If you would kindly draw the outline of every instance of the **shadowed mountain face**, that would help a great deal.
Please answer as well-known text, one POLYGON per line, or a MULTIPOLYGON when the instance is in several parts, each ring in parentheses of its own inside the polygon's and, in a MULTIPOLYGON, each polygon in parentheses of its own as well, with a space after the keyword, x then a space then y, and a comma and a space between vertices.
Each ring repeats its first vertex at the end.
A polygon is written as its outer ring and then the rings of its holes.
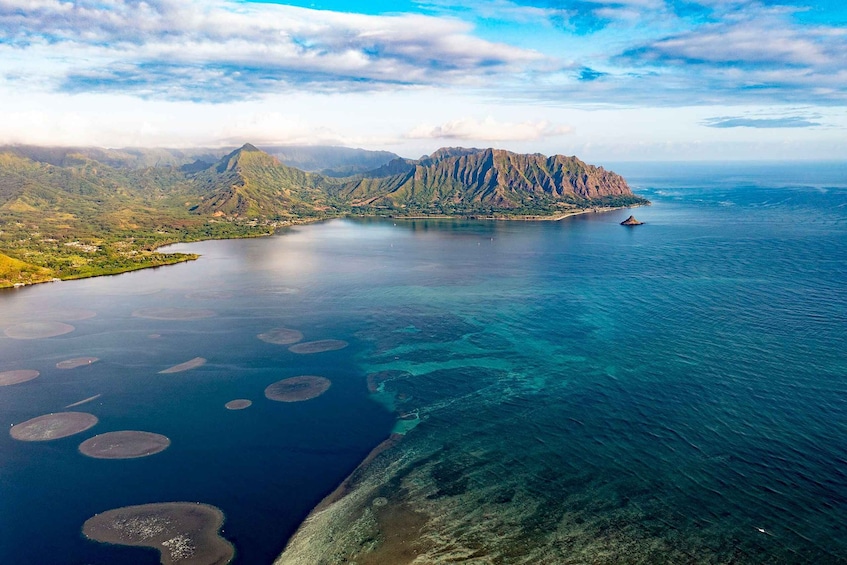
POLYGON ((330 146, 284 146, 280 147, 263 147, 266 152, 276 157, 285 165, 310 172, 318 172, 326 176, 337 177, 342 177, 365 173, 381 166, 399 157, 395 154, 387 151, 373 151, 354 148, 330 146))
MULTIPOLYGON (((189 173, 195 173, 210 167, 233 149, 230 148, 194 148, 184 149, 162 148, 131 148, 107 149, 92 147, 46 147, 22 145, 0 146, 0 153, 7 153, 39 162, 60 166, 71 166, 81 159, 93 160, 115 168, 178 167, 189 173)), ((382 166, 398 156, 388 151, 374 151, 344 147, 326 146, 263 146, 264 151, 280 160, 283 164, 309 172, 319 172, 327 176, 341 177, 364 173, 382 166)))
POLYGON ((82 161, 91 160, 111 167, 137 169, 151 167, 183 166, 195 162, 205 163, 205 167, 217 161, 228 150, 207 148, 178 149, 158 148, 137 148, 107 149, 92 147, 45 147, 21 145, 12 145, 8 146, 0 146, 0 154, 9 154, 39 162, 61 167, 74 166, 82 161))

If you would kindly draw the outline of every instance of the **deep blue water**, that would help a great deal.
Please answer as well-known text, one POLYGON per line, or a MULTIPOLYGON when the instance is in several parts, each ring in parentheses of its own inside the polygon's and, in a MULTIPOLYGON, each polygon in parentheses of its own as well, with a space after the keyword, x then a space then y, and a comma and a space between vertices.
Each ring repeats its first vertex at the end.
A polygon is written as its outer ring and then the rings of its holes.
POLYGON ((100 424, 81 434, 52 442, 24 443, 0 435, 0 560, 4 563, 156 563, 156 553, 98 545, 80 536, 81 523, 98 511, 147 502, 194 500, 219 506, 227 516, 223 534, 236 545, 240 563, 269 563, 311 508, 338 484, 396 424, 391 408, 420 415, 403 444, 442 460, 432 479, 443 487, 432 504, 453 499, 457 538, 462 536, 462 504, 481 504, 474 493, 498 493, 502 519, 553 557, 603 544, 643 562, 667 560, 673 549, 703 562, 847 563, 847 167, 843 165, 620 165, 615 167, 653 206, 546 222, 477 222, 442 220, 339 220, 292 229, 275 237, 174 246, 203 254, 197 262, 111 277, 43 285, 0 294, 0 327, 32 319, 69 319, 67 309, 93 310, 96 317, 67 321, 77 329, 63 336, 25 341, 0 337, 0 370, 37 369, 40 378, 0 389, 0 418, 7 427, 99 393, 102 397, 77 409, 100 417, 100 424), (103 461, 81 456, 76 446, 91 435, 124 428, 167 434, 173 445, 162 453, 139 460, 103 461), (333 385, 325 395, 301 404, 274 403, 262 397, 265 386, 284 377, 311 374, 328 377, 333 385), (278 326, 300 329, 307 339, 345 339, 347 349, 303 356, 257 339, 256 334, 278 326), (135 309, 166 306, 213 309, 216 317, 189 321, 161 321, 131 317, 135 309), (365 375, 382 369, 407 372, 380 394, 368 396, 365 375), (210 362, 189 372, 165 375, 156 372, 200 355, 210 362), (70 371, 56 370, 57 361, 93 355, 102 361, 70 371), (226 411, 225 401, 249 397, 254 406, 239 412, 226 411), (631 212, 647 224, 634 229, 617 225, 631 212), (571 528, 571 546, 549 535, 571 528), (230 297, 206 299, 198 291, 223 291, 230 297))

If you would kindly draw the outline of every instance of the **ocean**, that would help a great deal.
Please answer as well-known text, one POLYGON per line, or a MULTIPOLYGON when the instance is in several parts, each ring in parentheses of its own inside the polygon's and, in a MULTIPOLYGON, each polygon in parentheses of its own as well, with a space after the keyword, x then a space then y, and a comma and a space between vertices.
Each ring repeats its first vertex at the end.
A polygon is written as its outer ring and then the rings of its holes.
POLYGON ((362 514, 336 518, 345 535, 311 542, 315 558, 402 563, 419 554, 425 562, 460 560, 477 563, 847 563, 847 180, 847 165, 832 163, 756 164, 620 164, 607 167, 625 176, 653 206, 575 216, 556 222, 370 219, 342 219, 287 229, 270 238, 178 244, 170 249, 202 254, 198 261, 109 277, 47 284, 0 292, 0 371, 39 370, 33 380, 0 387, 0 418, 7 427, 100 394, 72 410, 95 414, 99 424, 79 434, 51 441, 27 442, 0 435, 0 560, 4 563, 158 563, 155 550, 102 545, 81 535, 82 523, 97 513, 127 505, 194 500, 219 507, 227 517, 221 534, 236 546, 236 563, 271 563, 310 511, 392 432, 405 437, 362 474, 362 514), (159 454, 128 460, 93 459, 80 454, 78 445, 95 434, 136 429, 166 435, 172 444, 159 454), (332 382, 325 394, 299 403, 273 402, 262 391, 273 382, 299 375, 320 375, 332 382), (344 349, 302 355, 256 337, 280 326, 302 331, 304 340, 344 340, 344 349), (69 324, 73 331, 45 339, 15 339, 21 327, 34 321, 69 324), (158 372, 200 356, 205 365, 167 375, 158 372), (64 371, 55 364, 86 355, 99 361, 64 371), (226 410, 224 404, 239 397, 254 402, 247 410, 226 410), (633 228, 618 225, 631 213, 646 224, 633 228), (142 317, 155 308, 173 319, 142 317))

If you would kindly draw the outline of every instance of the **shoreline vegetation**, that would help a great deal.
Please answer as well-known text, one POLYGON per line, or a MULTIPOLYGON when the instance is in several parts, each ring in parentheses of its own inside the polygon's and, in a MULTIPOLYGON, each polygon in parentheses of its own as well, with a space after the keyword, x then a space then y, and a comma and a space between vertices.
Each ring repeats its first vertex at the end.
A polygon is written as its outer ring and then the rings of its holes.
POLYGON ((385 153, 382 167, 342 178, 293 168, 266 152, 247 144, 225 155, 208 151, 114 150, 76 148, 0 147, 0 288, 117 274, 196 260, 199 255, 158 251, 167 245, 210 240, 268 236, 285 227, 343 217, 382 217, 398 219, 459 219, 533 221, 555 221, 574 215, 648 204, 646 200, 633 194, 623 177, 572 157, 517 154, 498 149, 444 148, 415 161, 385 153))
MULTIPOLYGON (((119 266, 92 269, 82 273, 74 273, 58 277, 44 268, 30 265, 0 252, 0 291, 43 283, 56 282, 122 274, 139 270, 179 264, 199 259, 202 255, 191 253, 175 253, 159 252, 161 248, 182 243, 195 243, 203 241, 270 237, 282 229, 300 225, 305 225, 347 217, 354 218, 382 218, 398 220, 467 220, 490 221, 559 221, 572 216, 594 213, 603 213, 648 205, 647 203, 636 202, 619 206, 595 206, 544 215, 540 214, 532 215, 528 214, 512 215, 507 213, 489 214, 414 214, 410 215, 378 214, 358 214, 354 213, 316 218, 301 218, 280 222, 275 222, 259 232, 251 231, 241 234, 233 234, 200 238, 170 239, 158 244, 152 251, 144 253, 147 260, 119 266), (27 265, 28 269, 19 267, 13 268, 16 264, 27 265), (13 276, 16 272, 22 274, 17 277, 13 276), (25 272, 32 276, 22 276, 25 272)), ((250 230, 256 226, 247 226, 250 230)))
MULTIPOLYGON (((594 213, 603 213, 623 209, 640 207, 649 204, 643 203, 634 203, 618 206, 594 206, 586 208, 582 208, 548 214, 538 214, 534 215, 528 214, 511 215, 506 213, 494 214, 480 214, 446 215, 431 214, 395 216, 391 215, 385 217, 402 220, 425 219, 451 219, 490 221, 558 221, 573 216, 594 213)), ((358 217, 381 217, 379 216, 363 216, 358 217)))

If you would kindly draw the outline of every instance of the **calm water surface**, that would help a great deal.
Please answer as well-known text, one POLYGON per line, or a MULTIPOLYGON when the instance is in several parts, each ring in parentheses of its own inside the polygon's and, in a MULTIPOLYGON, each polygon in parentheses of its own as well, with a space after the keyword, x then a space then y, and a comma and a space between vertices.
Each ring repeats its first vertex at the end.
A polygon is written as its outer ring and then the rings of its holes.
POLYGON ((218 506, 227 515, 223 535, 236 545, 238 563, 270 563, 311 508, 330 491, 392 430, 409 433, 402 443, 421 456, 413 465, 437 490, 407 502, 440 506, 459 544, 482 544, 505 563, 518 561, 527 543, 555 563, 606 554, 639 562, 670 560, 671 554, 702 562, 847 563, 847 169, 843 166, 655 166, 622 164, 617 169, 653 207, 575 217, 559 222, 507 222, 340 220, 297 228, 271 238, 173 246, 204 255, 197 262, 104 278, 44 285, 0 293, 0 329, 33 320, 64 321, 76 330, 47 339, 17 340, 0 335, 0 370, 33 369, 42 373, 33 381, 0 388, 0 418, 7 427, 97 394, 102 396, 77 408, 101 419, 97 427, 56 441, 25 443, 0 435, 0 563, 157 563, 157 552, 105 546, 85 540, 79 531, 86 518, 111 508, 151 502, 200 501, 218 506), (133 428, 168 435, 171 448, 149 458, 115 461, 90 459, 77 452, 78 444, 97 433, 133 428), (326 395, 290 405, 265 400, 262 390, 273 381, 296 375, 321 375, 333 381, 326 395), (258 333, 280 326, 301 330, 306 340, 341 339, 351 343, 346 349, 303 356, 256 339, 258 333), (166 321, 132 317, 133 310, 157 307, 210 309, 217 315, 199 320, 166 321), (377 394, 368 394, 366 375, 383 370, 403 371, 377 394), (203 367, 172 375, 157 372, 197 356, 209 360, 203 367), (59 371, 55 363, 81 355, 101 358, 91 366, 59 371), (227 411, 223 404, 238 397, 254 401, 246 411, 227 411), (617 225, 631 212, 647 224, 633 229, 617 225), (518 538, 495 533, 502 526, 518 538))

